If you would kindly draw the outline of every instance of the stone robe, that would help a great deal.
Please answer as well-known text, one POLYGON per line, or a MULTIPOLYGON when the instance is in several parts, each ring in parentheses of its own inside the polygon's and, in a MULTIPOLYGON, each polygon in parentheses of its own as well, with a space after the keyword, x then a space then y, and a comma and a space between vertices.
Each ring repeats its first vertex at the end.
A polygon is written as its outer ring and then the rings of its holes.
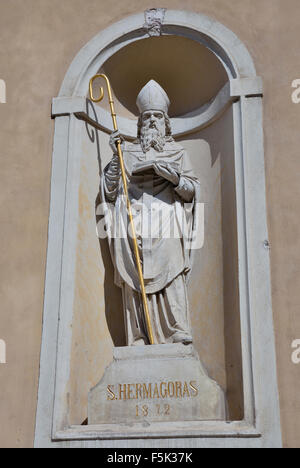
MULTIPOLYGON (((199 183, 193 175, 188 156, 181 146, 173 141, 167 142, 162 152, 158 152, 152 148, 145 154, 137 140, 135 143, 125 143, 123 155, 137 238, 155 343, 169 343, 182 341, 184 337, 191 337, 186 284, 187 276, 191 269, 193 252, 191 239, 195 240, 197 229, 197 202, 199 198, 199 183), (153 160, 170 164, 180 176, 180 181, 177 187, 165 179, 155 174, 150 164, 153 160)), ((148 342, 138 276, 134 254, 132 237, 128 234, 128 216, 118 160, 119 156, 115 155, 105 169, 101 177, 101 187, 102 201, 105 205, 106 223, 111 254, 115 270, 115 283, 122 288, 127 344, 132 345, 148 344, 148 342)))

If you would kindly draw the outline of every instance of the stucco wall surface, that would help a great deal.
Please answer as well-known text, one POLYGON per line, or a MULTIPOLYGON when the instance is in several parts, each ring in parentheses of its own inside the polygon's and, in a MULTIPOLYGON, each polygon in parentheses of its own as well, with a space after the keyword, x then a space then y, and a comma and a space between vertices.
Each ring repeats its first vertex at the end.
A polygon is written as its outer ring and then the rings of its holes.
MULTIPOLYGON (((68 67, 76 53, 99 31, 128 15, 153 7, 183 8, 181 0, 164 0, 163 5, 158 0, 126 0, 111 2, 99 0, 0 0, 0 79, 5 80, 7 87, 7 104, 0 104, 0 226, 0 305, 0 338, 7 342, 7 364, 0 365, 0 447, 31 447, 33 442, 38 380, 49 207, 53 123, 50 119, 51 99, 56 96, 68 67)), ((184 9, 209 15, 229 28, 243 41, 253 57, 258 73, 264 79, 264 122, 267 200, 271 257, 272 292, 283 439, 286 447, 300 447, 300 401, 297 386, 300 368, 291 362, 291 341, 300 337, 300 320, 298 311, 300 299, 300 251, 299 174, 300 170, 298 125, 300 107, 291 102, 291 82, 299 76, 300 51, 297 45, 299 41, 300 7, 299 0, 185 0, 184 9)))

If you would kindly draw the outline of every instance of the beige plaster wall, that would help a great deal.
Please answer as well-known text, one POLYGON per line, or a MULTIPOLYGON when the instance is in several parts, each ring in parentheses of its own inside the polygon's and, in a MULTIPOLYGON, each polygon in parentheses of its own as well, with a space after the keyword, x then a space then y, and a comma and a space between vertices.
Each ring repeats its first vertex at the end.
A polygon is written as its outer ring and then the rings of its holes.
MULTIPOLYGON (((0 139, 1 143, 0 172, 1 239, 0 246, 0 337, 7 342, 7 365, 0 365, 0 386, 1 390, 0 411, 0 447, 30 447, 33 443, 37 391, 47 237, 53 124, 50 120, 50 99, 57 95, 68 66, 77 52, 100 30, 125 16, 150 7, 162 6, 159 0, 126 0, 114 2, 98 0, 0 0, 0 78, 5 80, 7 85, 7 104, 0 104, 0 139)), ((291 340, 300 337, 299 303, 300 297, 299 254, 300 247, 299 223, 299 133, 298 126, 300 107, 291 103, 291 81, 299 77, 299 37, 300 9, 298 0, 186 0, 184 8, 212 16, 235 32, 246 45, 253 56, 259 74, 263 77, 265 86, 264 117, 267 201, 271 248, 272 288, 282 426, 285 447, 300 446, 300 407, 298 389, 300 367, 291 363, 291 340)), ((183 7, 181 0, 164 0, 163 6, 175 9, 183 7)))

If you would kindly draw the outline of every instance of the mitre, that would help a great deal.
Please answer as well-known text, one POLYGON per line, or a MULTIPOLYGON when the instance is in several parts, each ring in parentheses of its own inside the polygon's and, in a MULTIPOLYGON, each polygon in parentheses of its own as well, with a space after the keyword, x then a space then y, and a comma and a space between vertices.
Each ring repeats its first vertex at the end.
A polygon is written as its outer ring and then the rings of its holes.
POLYGON ((136 103, 140 113, 142 113, 148 110, 159 110, 167 113, 170 103, 169 99, 166 93, 162 87, 154 80, 151 80, 143 87, 138 95, 136 103))

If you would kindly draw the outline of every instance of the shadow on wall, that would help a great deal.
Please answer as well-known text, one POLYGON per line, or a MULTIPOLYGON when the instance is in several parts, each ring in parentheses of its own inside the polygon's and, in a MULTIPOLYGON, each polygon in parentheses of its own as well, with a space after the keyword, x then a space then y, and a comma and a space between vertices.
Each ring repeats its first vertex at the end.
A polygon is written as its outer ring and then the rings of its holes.
POLYGON ((235 174, 234 151, 233 116, 232 107, 223 116, 212 125, 193 135, 187 136, 191 140, 203 139, 209 144, 211 155, 211 168, 220 159, 221 205, 221 222, 223 269, 223 293, 224 315, 224 334, 226 379, 226 394, 228 405, 229 420, 242 420, 244 416, 243 391, 242 362, 239 298, 238 263, 238 249, 236 207, 235 174))
MULTIPOLYGON (((228 79, 227 74, 222 64, 216 57, 214 53, 205 46, 191 39, 173 35, 152 37, 136 41, 122 48, 108 59, 100 70, 109 77, 114 95, 117 114, 131 118, 138 117, 138 110, 136 104, 136 98, 140 90, 150 79, 154 79, 164 88, 168 95, 171 103, 168 113, 170 117, 182 116, 209 102, 225 84, 228 79)), ((100 103, 109 110, 107 101, 100 103)))
POLYGON ((232 130, 232 118, 230 125, 226 124, 223 140, 211 138, 210 143, 213 161, 220 155, 221 169, 222 227, 223 249, 223 279, 224 323, 225 355, 227 383, 227 397, 229 414, 231 420, 242 420, 244 415, 242 361, 240 321, 239 296, 238 263, 238 250, 236 206, 234 150, 226 155, 222 146, 234 143, 234 136, 232 130))
MULTIPOLYGON (((114 346, 118 347, 126 345, 125 331, 124 326, 123 311, 122 296, 121 289, 114 284, 114 269, 111 258, 107 239, 99 239, 99 245, 105 271, 104 282, 104 292, 105 312, 107 324, 114 346)), ((98 164, 99 166, 99 174, 102 174, 102 168, 100 152, 100 147, 98 131, 94 128, 91 128, 87 122, 86 125, 86 130, 89 138, 92 143, 96 143, 98 164)), ((86 100, 86 108, 87 116, 93 114, 92 118, 98 122, 97 115, 95 111, 93 103, 89 100, 86 100)), ((97 208, 101 202, 100 192, 98 194, 95 201, 95 210, 96 224, 98 224, 102 216, 97 215, 98 211, 97 208)))
MULTIPOLYGON (((123 307, 121 289, 114 284, 114 269, 110 254, 108 243, 107 239, 99 239, 99 244, 105 272, 104 281, 104 288, 105 312, 107 325, 115 347, 126 346, 125 330, 124 326, 123 307)), ((97 207, 101 202, 100 194, 98 194, 96 201, 96 214, 97 212, 97 207)), ((96 223, 100 222, 100 216, 96 215, 96 223)))

